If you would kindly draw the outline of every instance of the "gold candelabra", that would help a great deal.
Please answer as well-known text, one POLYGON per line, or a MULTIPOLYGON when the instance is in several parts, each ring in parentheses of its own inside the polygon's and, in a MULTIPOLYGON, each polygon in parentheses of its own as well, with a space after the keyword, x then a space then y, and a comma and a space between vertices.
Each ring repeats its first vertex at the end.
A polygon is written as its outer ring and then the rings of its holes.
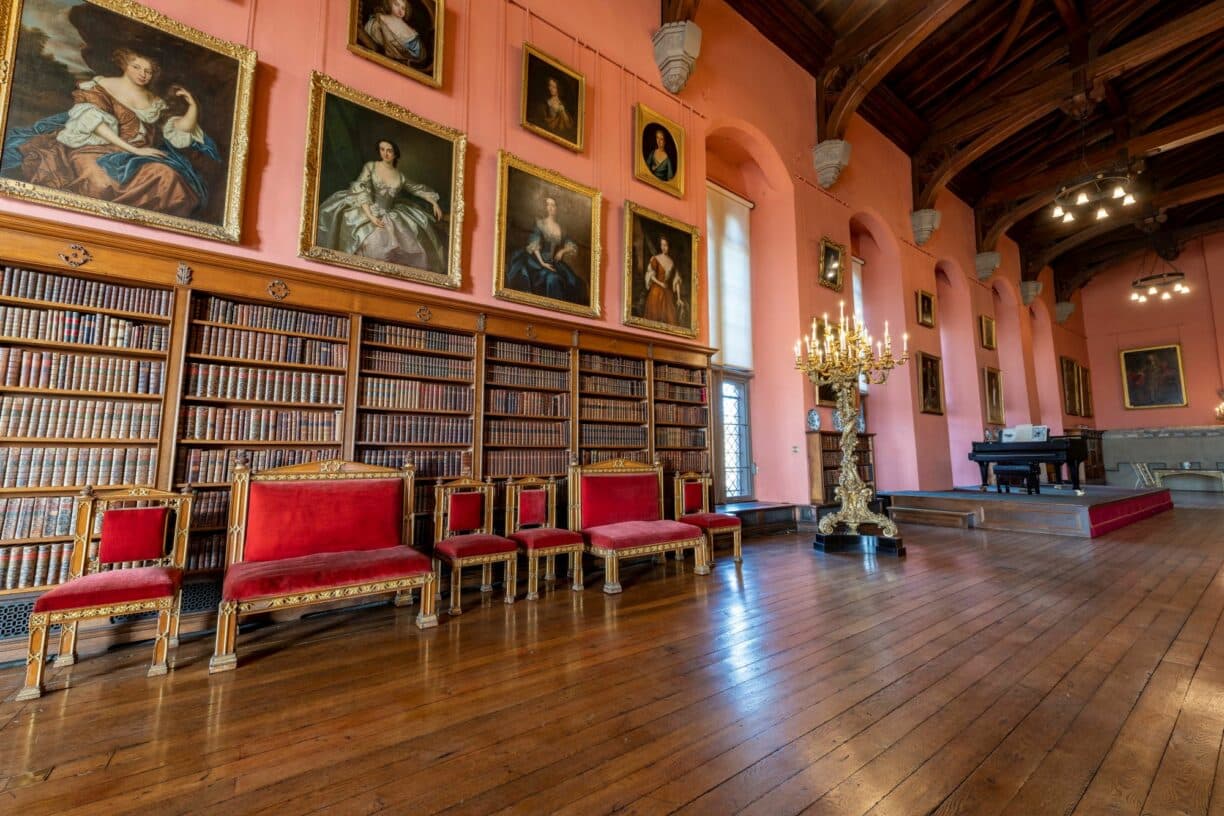
POLYGON ((841 504, 837 511, 822 518, 818 524, 821 534, 830 535, 838 524, 843 524, 853 535, 863 523, 876 524, 885 537, 897 537, 896 524, 888 517, 871 511, 869 505, 875 491, 860 478, 857 463, 857 407, 855 393, 861 378, 872 384, 884 384, 890 371, 908 361, 908 335, 903 333, 903 349, 899 358, 893 355, 887 320, 884 325, 884 339, 875 341, 857 316, 847 317, 843 303, 839 306, 840 318, 838 324, 829 324, 826 313, 819 322, 813 317, 810 334, 795 344, 795 366, 816 386, 831 386, 836 392, 836 410, 841 423, 841 468, 834 496, 841 504))

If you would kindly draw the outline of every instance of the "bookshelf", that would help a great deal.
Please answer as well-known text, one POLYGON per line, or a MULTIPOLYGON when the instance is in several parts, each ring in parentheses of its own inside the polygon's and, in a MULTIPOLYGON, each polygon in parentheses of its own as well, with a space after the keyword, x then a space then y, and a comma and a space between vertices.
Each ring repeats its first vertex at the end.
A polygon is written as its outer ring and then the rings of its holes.
POLYGON ((349 317, 241 301, 206 293, 194 293, 191 302, 176 442, 174 486, 197 490, 187 568, 192 573, 206 573, 223 568, 230 482, 233 465, 243 462, 258 470, 342 456, 350 326, 349 317))
MULTIPOLYGON (((841 431, 808 431, 808 447, 811 501, 813 505, 825 505, 834 503, 834 490, 837 486, 841 471, 841 431)), ((856 447, 859 475, 863 482, 874 490, 876 486, 874 448, 874 434, 858 433, 856 447)))
POLYGON ((666 472, 687 471, 710 472, 709 437, 710 418, 709 403, 709 368, 655 360, 652 364, 654 439, 655 452, 666 472))
POLYGON ((572 362, 570 349, 489 336, 485 344, 483 422, 483 476, 498 479, 528 475, 563 477, 567 472, 572 433, 572 362))
POLYGON ((0 596, 41 591, 68 578, 76 495, 85 486, 152 485, 156 481, 175 295, 170 289, 107 282, 88 277, 4 266, 0 273, 0 596))
POLYGON ((579 428, 578 455, 582 464, 590 464, 617 458, 647 463, 652 461, 650 446, 649 395, 645 360, 619 355, 583 351, 579 353, 579 428))

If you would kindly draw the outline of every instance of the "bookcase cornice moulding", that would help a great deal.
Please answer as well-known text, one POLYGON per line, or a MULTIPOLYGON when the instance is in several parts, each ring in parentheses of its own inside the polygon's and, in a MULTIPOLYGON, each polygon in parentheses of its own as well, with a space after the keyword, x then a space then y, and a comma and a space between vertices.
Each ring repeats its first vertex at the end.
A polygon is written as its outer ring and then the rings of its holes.
POLYGON ((679 363, 693 356, 709 356, 715 350, 706 346, 486 304, 465 302, 438 292, 423 292, 361 278, 342 278, 320 272, 189 247, 185 247, 9 213, 0 213, 0 260, 7 264, 107 278, 112 277, 170 287, 182 287, 179 269, 184 264, 192 269, 190 288, 274 304, 266 287, 276 279, 287 284, 290 292, 281 305, 350 313, 404 322, 421 322, 417 312, 429 314, 428 326, 496 335, 568 346, 578 345, 651 359, 676 359, 679 363), (76 267, 59 257, 73 245, 87 248, 91 260, 76 267))

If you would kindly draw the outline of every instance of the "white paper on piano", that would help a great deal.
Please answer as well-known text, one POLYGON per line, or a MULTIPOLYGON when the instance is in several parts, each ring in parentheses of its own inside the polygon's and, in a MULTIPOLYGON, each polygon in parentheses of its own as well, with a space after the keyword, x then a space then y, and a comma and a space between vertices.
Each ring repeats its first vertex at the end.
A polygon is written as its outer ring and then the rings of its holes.
POLYGON ((1018 442, 1043 442, 1048 441, 1049 433, 1049 427, 1044 425, 1021 424, 1010 428, 1003 428, 1001 435, 1001 442, 1007 443, 1018 442))

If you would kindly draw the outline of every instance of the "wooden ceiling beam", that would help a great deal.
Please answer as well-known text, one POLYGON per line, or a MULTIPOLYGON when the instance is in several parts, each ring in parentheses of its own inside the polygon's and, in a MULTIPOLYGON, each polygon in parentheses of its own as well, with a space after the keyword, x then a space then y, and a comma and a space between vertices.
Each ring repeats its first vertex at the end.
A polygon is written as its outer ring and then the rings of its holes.
POLYGON ((771 0, 767 3, 756 0, 727 0, 729 6, 814 77, 820 77, 835 41, 834 33, 800 0, 771 0))
POLYGON ((926 5, 925 0, 895 0, 886 3, 853 31, 847 35, 838 38, 829 56, 827 66, 831 69, 850 64, 863 54, 869 52, 890 37, 913 17, 921 12, 926 5))
MULTIPOLYGON (((1091 260, 1084 259, 1072 266, 1074 270, 1069 277, 1056 268, 1055 282, 1067 298, 1077 290, 1085 285, 1099 273, 1127 258, 1149 251, 1153 245, 1153 237, 1149 235, 1142 235, 1111 245, 1102 252, 1093 249, 1091 260)), ((1171 231, 1171 242, 1179 249, 1192 240, 1200 236, 1224 230, 1224 217, 1194 224, 1189 224, 1171 231)))
POLYGON ((1129 5, 1119 4, 1101 19, 1092 36, 1097 40, 1096 45, 1099 50, 1105 48, 1127 28, 1142 16, 1159 4, 1161 0, 1137 0, 1129 5))
POLYGON ((1020 0, 1020 3, 1008 27, 988 58, 976 75, 959 94, 968 95, 993 74, 1016 40, 1032 10, 1035 0, 1020 0))
POLYGON ((661 23, 665 25, 669 23, 689 21, 693 20, 697 12, 700 0, 660 0, 661 8, 661 23))
POLYGON ((884 78, 899 63, 934 31, 967 4, 970 0, 934 0, 924 4, 923 10, 909 19, 876 51, 868 61, 851 76, 829 115, 825 138, 842 138, 851 117, 865 98, 884 78))

